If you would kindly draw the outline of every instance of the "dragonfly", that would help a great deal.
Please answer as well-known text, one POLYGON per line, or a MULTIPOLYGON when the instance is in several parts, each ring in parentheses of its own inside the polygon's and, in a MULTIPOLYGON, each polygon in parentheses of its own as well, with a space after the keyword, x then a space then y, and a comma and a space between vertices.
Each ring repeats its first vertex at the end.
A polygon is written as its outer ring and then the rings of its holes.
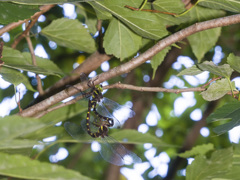
MULTIPOLYGON (((133 163, 141 163, 142 161, 140 157, 139 157, 134 153, 125 148, 125 147, 112 137, 108 135, 108 122, 98 117, 92 121, 90 121, 90 124, 92 131, 91 133, 94 134, 94 138, 100 137, 101 138, 100 145, 100 149, 99 151, 103 159, 108 162, 118 166, 121 166, 126 164, 129 165, 133 163)), ((81 140, 83 137, 84 132, 88 132, 86 124, 86 120, 83 120, 80 126, 74 123, 68 122, 65 123, 64 126, 66 130, 73 138, 77 140, 81 140)))
POLYGON ((89 99, 88 104, 87 120, 86 122, 88 125, 91 109, 99 119, 103 119, 108 122, 108 127, 119 128, 121 127, 128 118, 132 118, 135 114, 135 112, 129 107, 125 105, 121 105, 114 101, 108 98, 104 97, 102 93, 103 91, 102 85, 96 85, 94 84, 94 80, 89 80, 86 74, 82 73, 80 76, 81 81, 85 81, 88 80, 88 85, 90 89, 90 91, 85 93, 85 96, 89 99))

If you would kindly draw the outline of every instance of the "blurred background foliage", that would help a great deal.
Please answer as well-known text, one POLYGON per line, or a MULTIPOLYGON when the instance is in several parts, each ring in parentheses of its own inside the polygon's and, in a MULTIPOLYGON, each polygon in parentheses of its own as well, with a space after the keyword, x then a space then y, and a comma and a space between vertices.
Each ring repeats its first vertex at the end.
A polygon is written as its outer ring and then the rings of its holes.
MULTIPOLYGON (((128 120, 124 126, 128 129, 136 129, 140 132, 149 134, 155 137, 159 140, 159 144, 146 144, 147 139, 141 141, 135 141, 134 145, 126 145, 127 148, 132 150, 142 159, 143 163, 133 166, 117 167, 103 160, 100 154, 92 151, 93 147, 89 144, 82 143, 78 143, 69 136, 63 127, 64 121, 70 121, 79 124, 81 120, 86 118, 87 106, 87 101, 82 100, 78 103, 50 113, 42 117, 40 122, 45 124, 43 129, 39 128, 31 133, 19 138, 46 142, 45 144, 34 146, 33 151, 31 147, 16 149, 12 154, 28 154, 42 162, 48 162, 60 165, 79 172, 85 176, 95 179, 109 179, 113 177, 116 179, 177 179, 181 180, 186 178, 186 168, 193 158, 181 159, 176 154, 190 149, 194 146, 210 143, 214 145, 215 150, 231 147, 232 142, 239 143, 239 133, 234 133, 235 139, 231 139, 230 132, 218 136, 212 129, 223 122, 206 124, 206 117, 219 107, 234 99, 228 95, 214 102, 208 102, 203 99, 199 92, 178 93, 180 94, 157 92, 159 93, 134 91, 118 89, 110 89, 103 95, 121 104, 125 104, 127 101, 131 101, 136 115, 133 119, 128 120)), ((157 68, 155 78, 152 79, 153 70, 149 61, 128 73, 111 79, 103 85, 119 82, 141 86, 157 87, 156 86, 174 89, 195 87, 200 86, 206 83, 215 76, 208 74, 202 77, 196 77, 191 79, 186 76, 176 76, 179 72, 189 66, 189 64, 196 64, 197 60, 191 49, 186 39, 178 45, 182 48, 181 49, 174 47, 169 51, 161 65, 157 68)), ((42 16, 43 20, 39 20, 31 30, 32 35, 31 39, 36 52, 44 53, 67 75, 72 71, 77 64, 81 64, 90 54, 65 47, 59 46, 50 41, 38 31, 43 28, 49 25, 53 20, 65 17, 71 18, 66 15, 67 6, 75 7, 76 9, 70 13, 75 14, 77 19, 84 24, 88 20, 88 27, 92 23, 96 24, 96 19, 86 19, 83 14, 81 6, 88 10, 91 5, 84 3, 76 5, 57 5, 51 9, 42 16)), ((220 64, 225 64, 227 55, 232 52, 236 55, 240 56, 239 48, 239 41, 240 37, 239 24, 222 28, 220 37, 216 45, 205 54, 204 59, 210 61, 217 55, 220 60, 220 64)), ((37 94, 34 92, 27 90, 22 86, 17 86, 17 90, 24 94, 21 100, 21 108, 27 107, 37 94)), ((94 71, 91 75, 94 76, 124 63, 117 58, 113 58, 94 71)), ((8 32, 8 38, 2 37, 4 41, 4 46, 10 47, 24 27, 20 26, 8 32)), ((0 94, 0 103, 14 96, 14 89, 12 84, 4 88, 1 85, 0 94)), ((61 77, 49 75, 50 76, 42 76, 42 80, 43 88, 46 89, 54 85, 61 77)), ((16 48, 21 52, 28 52, 28 46, 25 40, 21 40, 16 48)), ((36 89, 36 78, 28 73, 23 72, 29 79, 34 89, 36 89)), ((122 143, 124 140, 114 136, 114 133, 121 132, 122 130, 112 128, 109 134, 122 143)), ((11 115, 16 114, 19 110, 16 106, 9 111, 11 115)), ((102 26, 103 32, 107 29, 109 22, 103 21, 102 26)), ((174 32, 176 28, 170 27, 168 30, 174 32)), ((226 15, 232 15, 232 12, 226 12, 226 15)), ((91 34, 95 30, 92 25, 91 34)), ((11 176, 11 174, 6 174, 2 173, 2 175, 11 176)), ((7 115, 2 111, 1 116, 7 115)), ((83 142, 90 142, 90 140, 83 140, 83 142)), ((19 178, 25 178, 27 177, 13 176, 19 178)), ((98 42, 98 36, 94 37, 98 42)), ((9 153, 9 149, 3 152, 9 153)), ((212 156, 208 152, 207 157, 212 156)), ((236 86, 239 87, 236 79, 236 86)), ((146 49, 147 46, 140 50, 146 49)))

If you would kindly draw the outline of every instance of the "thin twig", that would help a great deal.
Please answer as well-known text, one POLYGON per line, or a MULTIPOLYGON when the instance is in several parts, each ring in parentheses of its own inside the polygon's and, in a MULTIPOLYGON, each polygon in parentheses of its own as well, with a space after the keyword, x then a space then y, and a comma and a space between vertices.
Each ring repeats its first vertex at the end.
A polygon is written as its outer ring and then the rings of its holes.
POLYGON ((74 104, 78 101, 84 98, 84 97, 85 96, 81 95, 79 96, 78 96, 75 98, 67 102, 62 103, 50 108, 45 110, 39 114, 33 117, 37 118, 40 118, 46 114, 53 111, 58 109, 69 105, 74 104))
POLYGON ((22 111, 21 105, 20 102, 20 91, 19 94, 19 101, 17 101, 17 102, 19 109, 19 113, 23 112, 22 111))
POLYGON ((2 55, 4 43, 2 40, 0 43, 0 58, 2 58, 2 55))
MULTIPOLYGON (((236 14, 238 15, 233 15, 206 21, 194 24, 165 38, 161 40, 152 47, 142 54, 128 62, 125 63, 106 72, 100 74, 94 84, 99 84, 103 82, 112 78, 128 72, 139 66, 144 63, 156 54, 165 48, 191 35, 195 33, 209 29, 240 23, 240 14, 236 14)), ((29 117, 39 113, 48 108, 72 95, 73 95, 77 92, 75 88, 70 88, 68 94, 64 90, 44 100, 39 103, 24 110, 21 115, 24 117, 29 117)), ((83 82, 75 85, 75 86, 83 91, 88 89, 87 82, 83 82)))
POLYGON ((184 92, 197 91, 199 92, 204 91, 207 89, 203 87, 190 88, 176 89, 170 89, 159 87, 148 87, 136 86, 127 84, 123 84, 120 82, 117 83, 111 85, 105 86, 104 85, 103 89, 111 89, 113 88, 126 89, 138 91, 147 92, 163 92, 176 93, 176 94, 184 92))
MULTIPOLYGON (((32 59, 32 64, 35 66, 37 66, 36 57, 35 55, 33 46, 29 35, 30 35, 29 31, 27 31, 26 34, 26 36, 25 36, 29 49, 32 59)), ((41 79, 38 74, 36 74, 37 84, 37 89, 40 95, 44 93, 42 86, 42 82, 41 79)), ((31 29, 27 27, 29 27, 31 23, 30 24, 26 23, 27 28, 26 27, 26 31, 28 29, 29 30, 31 29)))
POLYGON ((214 81, 221 79, 223 77, 219 76, 221 77, 214 78, 209 81, 209 82, 202 86, 204 88, 209 85, 214 81))
POLYGON ((34 25, 37 21, 39 17, 41 14, 38 15, 38 16, 33 19, 32 20, 29 24, 27 20, 26 23, 26 27, 25 31, 24 31, 16 38, 11 46, 14 50, 15 49, 17 45, 24 37, 29 36, 29 32, 30 30, 34 25))
MULTIPOLYGON (((212 82, 222 78, 223 77, 216 77, 218 78, 214 78, 207 83, 200 87, 192 88, 174 89, 170 89, 159 87, 144 87, 131 85, 127 84, 123 84, 120 82, 110 85, 104 86, 103 89, 110 89, 115 88, 122 89, 126 89, 138 91, 147 92, 160 92, 177 93, 175 94, 186 92, 201 92, 206 90, 206 86, 210 85, 212 82)), ((237 93, 237 92, 238 91, 234 92, 237 93)))
POLYGON ((2 53, 4 44, 2 40, 0 43, 0 69, 3 64, 4 66, 4 61, 1 60, 2 56, 3 58, 2 53))
MULTIPOLYGON (((24 20, 20 20, 17 22, 11 23, 7 25, 0 29, 0 35, 1 35, 6 32, 8 32, 13 29, 17 27, 25 22, 29 21, 31 19, 26 19, 24 20)), ((40 9, 42 11, 37 12, 32 16, 31 17, 33 20, 36 17, 38 17, 48 11, 53 7, 56 5, 43 5, 45 6, 41 6, 40 9)))

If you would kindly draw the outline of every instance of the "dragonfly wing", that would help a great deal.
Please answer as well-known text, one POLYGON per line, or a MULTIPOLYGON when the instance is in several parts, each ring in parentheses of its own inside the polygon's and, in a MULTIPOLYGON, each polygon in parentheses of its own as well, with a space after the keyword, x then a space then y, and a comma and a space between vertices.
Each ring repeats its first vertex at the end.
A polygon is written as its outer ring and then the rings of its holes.
POLYGON ((80 128, 82 127, 74 123, 69 122, 65 122, 64 125, 65 130, 75 139, 81 139, 85 133, 84 132, 82 128, 80 128))
POLYGON ((114 122, 114 126, 112 127, 116 128, 121 127, 121 124, 119 120, 111 114, 107 108, 106 108, 102 102, 99 102, 96 109, 99 114, 105 117, 112 118, 114 122))
POLYGON ((113 138, 109 136, 102 138, 103 144, 101 144, 101 148, 100 153, 105 160, 111 163, 116 165, 121 166, 125 164, 140 163, 142 162, 141 158, 140 158, 134 153, 126 149, 123 145, 118 142, 113 138))
POLYGON ((129 118, 132 118, 135 114, 135 112, 129 107, 125 105, 121 105, 114 101, 105 97, 101 100, 102 105, 105 107, 106 107, 107 111, 111 113, 114 118, 118 120, 119 124, 119 125, 123 125, 125 121, 129 118))
POLYGON ((121 155, 118 154, 114 149, 111 144, 109 144, 106 140, 107 137, 103 137, 105 138, 102 138, 101 148, 100 153, 103 159, 108 162, 118 166, 120 166, 124 165, 124 162, 121 156, 121 155))

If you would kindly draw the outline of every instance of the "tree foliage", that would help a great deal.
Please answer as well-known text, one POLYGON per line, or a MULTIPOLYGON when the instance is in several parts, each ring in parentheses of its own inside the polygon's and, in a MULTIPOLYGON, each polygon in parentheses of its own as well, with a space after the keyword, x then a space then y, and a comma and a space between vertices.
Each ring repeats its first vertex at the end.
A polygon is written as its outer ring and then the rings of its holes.
POLYGON ((67 120, 81 125, 81 120, 86 118, 88 104, 79 93, 89 89, 88 81, 80 82, 80 73, 89 74, 94 71, 98 75, 92 79, 96 85, 102 83, 108 91, 104 95, 121 104, 131 101, 136 115, 125 123, 123 129, 111 129, 109 134, 148 163, 148 168, 141 174, 144 179, 234 179, 238 179, 240 170, 239 161, 240 146, 230 143, 227 132, 240 125, 239 98, 239 92, 233 79, 239 77, 240 69, 239 39, 240 5, 240 0, 217 0, 213 1, 205 0, 192 1, 170 0, 155 0, 151 2, 139 0, 69 0, 1 0, 0 5, 0 34, 5 42, 1 43, 0 54, 0 77, 12 85, 6 88, 0 83, 0 100, 2 104, 14 96, 16 105, 7 116, 0 118, 0 158, 0 176, 5 177, 27 179, 118 179, 120 175, 120 168, 104 161, 98 153, 93 153, 87 143, 91 143, 94 139, 89 136, 84 136, 78 140, 72 139, 64 128, 64 124, 67 120), (161 159, 159 155, 165 151, 171 159, 168 163, 168 171, 166 175, 153 174, 161 168, 161 159), (189 95, 193 95, 195 103, 191 104, 181 114, 174 114, 175 106, 181 106, 177 100, 184 99, 184 103, 188 103, 189 95), (64 16, 62 3, 73 3, 76 12, 74 20, 64 16), (225 57, 219 57, 221 63, 214 63, 214 49, 216 45, 221 46, 225 57), (191 66, 183 67, 184 63, 180 64, 178 60, 178 56, 187 56, 194 60, 191 66), (203 117, 197 122, 192 121, 190 115, 195 109, 200 109, 203 117), (156 108, 159 113, 158 122, 152 126, 147 126, 146 121, 154 122, 154 117, 149 115, 156 108), (37 56, 33 51, 39 46, 43 47, 48 57, 37 56), (55 159, 62 148, 68 149, 68 157, 63 159, 55 159), (145 148, 147 143, 151 143, 156 152, 149 157, 145 148), (209 72, 209 77, 203 82, 197 81, 200 73, 209 72), (211 133, 208 137, 201 136, 200 131, 203 127, 207 127, 211 133), (137 132, 139 125, 148 127, 147 133, 137 132), (183 84, 174 84, 170 89, 167 85, 171 84, 174 78, 183 84), (22 92, 19 88, 21 83, 27 88, 26 92, 22 92), (192 85, 188 78, 194 78, 198 83, 192 85), (191 164, 186 163, 188 158, 195 158, 191 164), (45 139, 49 137, 55 137, 50 142, 45 139), (73 96, 73 100, 63 101, 73 96), (157 159, 158 165, 151 163, 157 159), (106 71, 103 65, 109 65, 106 71), (183 92, 192 92, 187 94, 183 92))

